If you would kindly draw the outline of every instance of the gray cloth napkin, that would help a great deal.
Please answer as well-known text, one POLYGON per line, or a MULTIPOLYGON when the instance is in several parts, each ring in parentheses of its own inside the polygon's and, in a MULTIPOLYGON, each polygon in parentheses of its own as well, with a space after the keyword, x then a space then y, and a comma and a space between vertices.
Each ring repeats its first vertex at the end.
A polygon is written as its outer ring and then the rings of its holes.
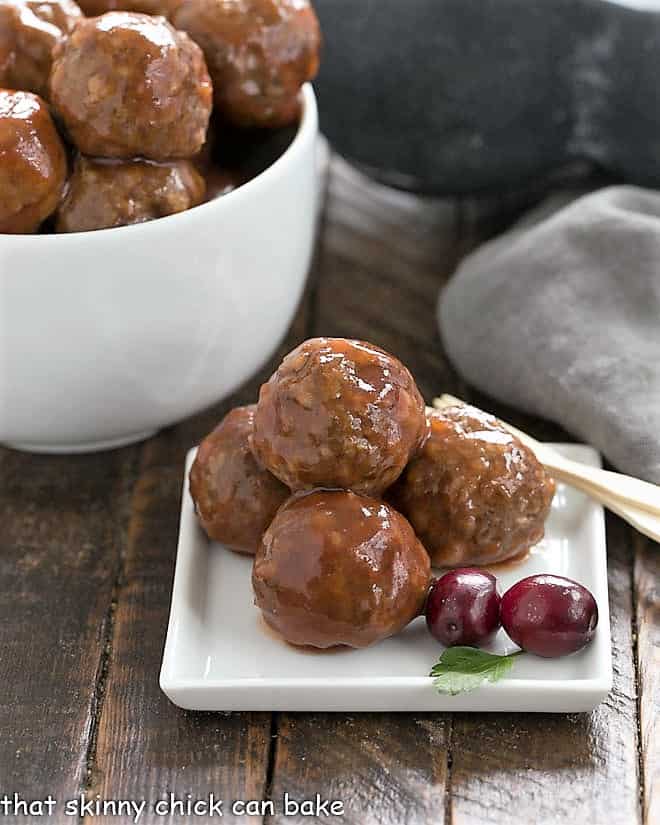
POLYGON ((568 203, 552 198, 505 234, 488 243, 465 259, 440 297, 438 309, 445 349, 462 375, 481 390, 503 402, 559 423, 568 431, 597 447, 617 469, 660 484, 660 193, 624 186, 603 189, 568 203))

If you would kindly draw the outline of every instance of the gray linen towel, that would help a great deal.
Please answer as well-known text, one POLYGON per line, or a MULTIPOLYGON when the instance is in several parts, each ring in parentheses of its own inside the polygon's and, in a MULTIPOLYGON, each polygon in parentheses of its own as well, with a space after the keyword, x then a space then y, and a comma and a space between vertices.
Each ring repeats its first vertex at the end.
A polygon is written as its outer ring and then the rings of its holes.
POLYGON ((552 198, 505 234, 488 243, 465 259, 441 295, 438 310, 445 349, 462 375, 476 387, 503 402, 560 423, 568 431, 597 447, 617 469, 660 484, 660 193, 624 185, 603 189, 567 204, 552 198))

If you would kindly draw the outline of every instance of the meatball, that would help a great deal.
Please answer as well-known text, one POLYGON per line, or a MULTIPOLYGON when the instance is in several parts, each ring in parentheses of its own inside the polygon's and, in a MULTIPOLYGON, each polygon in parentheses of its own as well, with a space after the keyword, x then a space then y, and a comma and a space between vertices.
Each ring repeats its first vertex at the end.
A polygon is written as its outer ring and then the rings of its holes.
POLYGON ((74 24, 82 15, 80 9, 73 0, 0 0, 0 86, 28 91, 47 96, 53 49, 58 42, 70 32, 74 24))
POLYGON ((95 17, 111 11, 127 11, 138 12, 151 15, 169 17, 175 8, 182 0, 81 0, 80 7, 86 16, 95 17))
POLYGON ((494 563, 520 555, 543 537, 545 521, 551 506, 555 485, 533 453, 491 416, 465 404, 429 413, 430 435, 419 455, 412 460, 387 497, 410 521, 436 566, 457 566, 494 563))
POLYGON ((189 161, 176 161, 168 163, 141 161, 100 160, 77 156, 66 194, 57 211, 56 228, 58 232, 86 231, 140 223, 187 210, 203 201, 205 193, 205 181, 189 161))
POLYGON ((191 470, 189 480, 191 493, 201 525, 209 537, 239 552, 255 554, 262 536, 280 506, 289 496, 289 490, 271 474, 259 467, 250 451, 248 440, 253 428, 255 405, 233 409, 223 420, 201 443, 191 470))
POLYGON ((261 387, 251 445, 259 462, 293 490, 321 487, 339 487, 370 495, 378 495, 395 481, 426 436, 425 405, 411 374, 396 358, 369 343, 339 338, 317 338, 306 341, 288 355, 268 382, 261 387))
POLYGON ((0 90, 0 233, 33 233, 39 226, 56 208, 66 179, 67 167, 65 149, 52 121, 47 106, 41 98, 29 92, 0 90))
POLYGON ((406 519, 385 503, 349 492, 320 490, 294 497, 282 506, 264 535, 254 561, 252 580, 256 604, 261 610, 265 621, 290 643, 324 648, 339 645, 361 648, 395 634, 422 612, 430 580, 430 560, 406 519))
POLYGON ((175 10, 172 19, 176 27, 188 32, 204 51, 214 84, 216 104, 228 120, 240 126, 277 127, 293 122, 299 115, 298 93, 302 84, 315 76, 319 63, 320 33, 318 21, 311 5, 305 0, 187 0, 175 10))
POLYGON ((51 98, 73 141, 84 155, 126 158, 138 156, 158 161, 190 157, 199 151, 204 142, 212 105, 212 88, 202 53, 185 33, 176 31, 164 18, 126 12, 111 12, 100 17, 80 20, 68 38, 56 46, 50 82, 51 98))

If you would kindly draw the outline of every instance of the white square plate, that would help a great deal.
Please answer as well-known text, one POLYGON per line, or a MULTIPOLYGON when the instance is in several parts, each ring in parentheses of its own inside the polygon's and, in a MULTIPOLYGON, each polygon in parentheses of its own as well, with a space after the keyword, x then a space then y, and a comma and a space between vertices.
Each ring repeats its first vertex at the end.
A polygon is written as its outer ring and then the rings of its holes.
MULTIPOLYGON (((366 649, 315 653, 293 648, 270 633, 253 603, 251 584, 251 559, 209 542, 197 523, 186 479, 195 450, 187 458, 178 549, 170 618, 160 679, 161 688, 175 704, 188 709, 209 710, 369 711, 431 711, 436 710, 573 712, 590 710, 608 694, 612 679, 604 517, 602 508, 575 489, 559 483, 546 529, 546 536, 525 561, 513 567, 495 570, 502 592, 519 579, 535 573, 550 572, 573 578, 589 588, 597 600, 600 616, 596 638, 585 650, 568 657, 552 660, 526 655, 516 659, 510 676, 496 684, 483 686, 471 693, 452 696, 437 694, 428 673, 443 649, 427 633, 424 618, 418 618, 399 635, 366 649)), ((592 448, 581 445, 555 445, 566 456, 598 466, 600 457, 592 448)), ((504 653, 516 648, 501 630, 492 649, 504 653)))

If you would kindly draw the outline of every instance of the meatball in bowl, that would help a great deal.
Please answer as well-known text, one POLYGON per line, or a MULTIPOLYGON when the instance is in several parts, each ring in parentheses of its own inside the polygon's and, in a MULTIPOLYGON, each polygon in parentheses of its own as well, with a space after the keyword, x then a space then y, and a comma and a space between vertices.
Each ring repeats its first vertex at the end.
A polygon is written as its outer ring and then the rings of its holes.
POLYGON ((217 110, 203 45, 162 16, 113 11, 94 18, 75 17, 69 32, 53 38, 49 81, 37 83, 41 95, 0 89, 13 121, 0 126, 4 152, 0 152, 0 205, 0 286, 3 314, 0 336, 3 368, 0 372, 0 443, 40 452, 81 452, 133 442, 198 411, 231 393, 266 361, 286 331, 299 300, 310 261, 316 218, 317 183, 316 140, 318 129, 315 96, 305 75, 292 91, 297 104, 287 125, 241 131, 217 110), (30 164, 30 152, 41 159, 39 169, 30 164))

